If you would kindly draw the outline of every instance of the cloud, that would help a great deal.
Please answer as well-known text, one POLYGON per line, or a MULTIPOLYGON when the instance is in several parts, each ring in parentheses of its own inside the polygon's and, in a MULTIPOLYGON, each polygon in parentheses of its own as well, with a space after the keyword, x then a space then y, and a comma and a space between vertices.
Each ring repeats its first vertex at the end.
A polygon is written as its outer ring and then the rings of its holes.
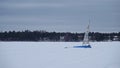
MULTIPOLYGON (((118 0, 4 0, 2 1, 0 0, 0 24, 8 25, 9 24, 15 25, 17 26, 18 24, 25 25, 31 24, 31 27, 32 25, 36 25, 40 26, 42 23, 42 27, 48 27, 48 30, 52 30, 50 26, 55 27, 55 29, 59 29, 63 30, 68 28, 69 26, 69 30, 72 26, 74 28, 74 32, 76 30, 84 29, 81 27, 86 26, 87 22, 88 24, 88 20, 90 17, 92 20, 92 24, 94 27, 93 31, 94 30, 99 30, 99 29, 103 30, 107 29, 118 30, 120 23, 119 25, 120 19, 120 11, 119 7, 120 5, 120 1, 118 0), (64 28, 61 27, 64 26, 64 28), (95 18, 91 18, 92 17, 93 17, 95 18), (104 29, 102 29, 103 27, 104 29), (47 26, 44 26, 45 25, 47 26), (59 25, 61 26, 58 26, 59 25), (57 28, 58 27, 60 28, 57 28)), ((33 26, 34 28, 38 28, 34 26, 33 26)))
POLYGON ((112 7, 116 5, 118 6, 120 1, 116 0, 115 1, 111 0, 110 1, 106 0, 96 0, 98 1, 94 0, 73 0, 75 1, 71 0, 49 0, 51 1, 47 0, 23 0, 19 1, 13 0, 12 1, 8 1, 0 2, 0 6, 1 6, 5 8, 13 8, 17 9, 18 7, 18 9, 23 8, 38 8, 39 6, 39 8, 43 7, 46 8, 47 7, 52 8, 56 8, 63 7, 61 8, 65 7, 69 8, 67 7, 81 7, 79 8, 84 7, 93 7, 106 6, 106 5, 110 6, 110 3, 112 7))
POLYGON ((45 7, 43 8, 47 7, 54 8, 63 7, 64 5, 65 4, 55 3, 1 3, 0 5, 4 8, 14 8, 16 9, 19 8, 17 9, 24 8, 22 9, 27 8, 38 8, 45 7))

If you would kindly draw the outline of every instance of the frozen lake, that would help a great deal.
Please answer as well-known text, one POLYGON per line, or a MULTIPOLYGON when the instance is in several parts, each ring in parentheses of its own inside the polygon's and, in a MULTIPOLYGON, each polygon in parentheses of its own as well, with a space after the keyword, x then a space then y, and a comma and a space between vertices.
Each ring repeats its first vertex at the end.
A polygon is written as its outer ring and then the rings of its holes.
POLYGON ((0 42, 0 68, 120 68, 120 42, 90 42, 92 46, 92 48, 85 49, 81 48, 72 48, 72 46, 80 45, 83 43, 79 42, 0 42), (66 46, 71 48, 65 48, 66 46))

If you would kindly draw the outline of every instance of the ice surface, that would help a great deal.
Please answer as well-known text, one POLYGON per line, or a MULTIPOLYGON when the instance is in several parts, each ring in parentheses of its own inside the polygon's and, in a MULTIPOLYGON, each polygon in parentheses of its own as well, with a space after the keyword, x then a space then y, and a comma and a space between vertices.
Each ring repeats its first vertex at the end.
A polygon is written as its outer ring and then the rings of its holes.
POLYGON ((120 42, 90 42, 92 46, 92 48, 86 48, 88 49, 80 48, 71 48, 74 46, 83 44, 80 42, 0 42, 0 68, 120 68, 120 42), (67 47, 69 48, 64 48, 67 47))

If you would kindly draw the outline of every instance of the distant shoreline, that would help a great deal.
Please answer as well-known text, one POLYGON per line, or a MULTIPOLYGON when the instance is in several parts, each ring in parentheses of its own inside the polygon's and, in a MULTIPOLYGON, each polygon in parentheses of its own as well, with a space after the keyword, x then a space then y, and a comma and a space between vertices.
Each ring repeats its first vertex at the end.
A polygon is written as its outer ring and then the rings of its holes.
MULTIPOLYGON (((28 41, 43 42, 47 42, 45 41, 54 42, 82 42, 84 37, 84 33, 77 33, 63 32, 48 32, 43 30, 37 31, 32 31, 27 30, 23 31, 10 31, 0 32, 0 41, 28 41)), ((100 42, 98 41, 120 41, 120 32, 112 33, 105 33, 93 32, 89 32, 89 37, 90 41, 94 42, 96 41, 100 42)))

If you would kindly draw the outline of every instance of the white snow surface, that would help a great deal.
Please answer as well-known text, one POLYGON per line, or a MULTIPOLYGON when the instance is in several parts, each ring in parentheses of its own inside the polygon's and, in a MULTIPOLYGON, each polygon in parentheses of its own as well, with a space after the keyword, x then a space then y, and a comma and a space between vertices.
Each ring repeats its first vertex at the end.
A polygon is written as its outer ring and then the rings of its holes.
POLYGON ((71 48, 74 46, 78 45, 78 46, 82 44, 82 42, 0 42, 0 68, 120 68, 120 42, 90 42, 92 48, 71 48), (69 48, 64 48, 67 47, 69 48))

